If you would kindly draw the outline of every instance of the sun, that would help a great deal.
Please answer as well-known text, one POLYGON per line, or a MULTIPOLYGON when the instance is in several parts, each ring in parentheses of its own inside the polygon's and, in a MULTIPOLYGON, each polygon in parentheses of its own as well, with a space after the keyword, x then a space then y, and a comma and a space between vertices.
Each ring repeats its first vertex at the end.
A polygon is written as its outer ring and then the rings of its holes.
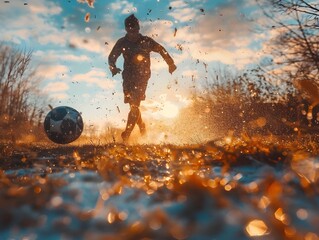
POLYGON ((174 118, 178 115, 179 111, 179 108, 175 105, 171 103, 167 102, 166 102, 160 112, 161 115, 166 118, 174 118))

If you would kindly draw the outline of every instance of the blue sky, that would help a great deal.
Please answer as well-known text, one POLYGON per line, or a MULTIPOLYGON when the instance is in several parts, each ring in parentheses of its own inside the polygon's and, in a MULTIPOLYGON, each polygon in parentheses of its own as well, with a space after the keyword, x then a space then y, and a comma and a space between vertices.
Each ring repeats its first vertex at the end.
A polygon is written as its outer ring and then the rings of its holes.
MULTIPOLYGON (((268 32, 255 31, 256 26, 264 21, 261 11, 257 8, 254 0, 176 0, 172 1, 162 0, 110 0, 106 1, 64 0, 12 0, 0 2, 0 18, 2 25, 0 31, 1 41, 17 45, 20 49, 31 49, 33 53, 33 63, 37 70, 38 77, 42 80, 41 85, 44 91, 52 100, 52 106, 66 105, 73 107, 81 112, 86 125, 96 124, 102 126, 107 122, 120 127, 124 126, 129 107, 123 103, 121 75, 112 77, 108 69, 107 58, 116 40, 125 34, 123 20, 133 12, 140 20, 142 34, 152 37, 166 48, 173 58, 178 68, 171 76, 168 72, 168 67, 159 54, 152 54, 152 74, 147 92, 147 100, 143 102, 141 108, 146 119, 173 119, 175 112, 191 103, 190 93, 212 74, 214 67, 224 65, 234 70, 241 70, 252 64, 259 63, 266 55, 267 47, 264 43, 272 34, 268 32)), ((122 57, 117 62, 118 67, 122 68, 122 57)))

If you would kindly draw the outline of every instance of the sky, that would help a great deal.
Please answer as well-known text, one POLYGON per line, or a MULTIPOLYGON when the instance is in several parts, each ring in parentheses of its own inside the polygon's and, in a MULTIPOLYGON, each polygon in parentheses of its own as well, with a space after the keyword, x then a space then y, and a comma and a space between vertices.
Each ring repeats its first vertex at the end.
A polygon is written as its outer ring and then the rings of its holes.
MULTIPOLYGON (((192 103, 191 93, 220 66, 226 66, 230 69, 239 71, 263 61, 267 55, 265 42, 271 37, 271 32, 260 31, 255 27, 263 21, 261 11, 254 0, 137 0, 133 1, 125 0, 90 0, 0 0, 0 20, 2 24, 0 31, 1 41, 12 44, 20 49, 28 49, 33 51, 33 63, 37 70, 37 75, 41 80, 41 87, 50 100, 53 107, 64 105, 72 107, 81 112, 85 125, 97 125, 102 129, 107 123, 117 127, 123 127, 130 107, 123 103, 122 82, 121 75, 112 76, 108 68, 107 57, 118 38, 125 36, 124 19, 132 13, 140 20, 142 34, 151 37, 167 49, 178 68, 172 75, 168 73, 168 67, 159 54, 152 53, 152 74, 146 94, 146 100, 142 102, 141 108, 144 118, 171 121, 181 109, 192 103)), ((117 66, 122 69, 123 60, 121 56, 117 62, 117 66)))

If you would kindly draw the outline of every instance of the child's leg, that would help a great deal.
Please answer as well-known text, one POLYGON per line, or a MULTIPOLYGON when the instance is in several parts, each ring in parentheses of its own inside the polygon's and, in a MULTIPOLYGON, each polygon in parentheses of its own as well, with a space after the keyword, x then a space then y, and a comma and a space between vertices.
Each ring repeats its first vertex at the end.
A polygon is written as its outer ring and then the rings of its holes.
POLYGON ((141 113, 140 112, 139 117, 137 120, 137 124, 139 127, 141 135, 144 135, 146 131, 145 123, 143 122, 141 113))
POLYGON ((128 115, 127 123, 125 131, 121 134, 123 140, 126 141, 129 137, 134 128, 137 123, 140 124, 141 120, 141 114, 139 108, 139 106, 135 104, 131 104, 130 102, 130 111, 128 115))

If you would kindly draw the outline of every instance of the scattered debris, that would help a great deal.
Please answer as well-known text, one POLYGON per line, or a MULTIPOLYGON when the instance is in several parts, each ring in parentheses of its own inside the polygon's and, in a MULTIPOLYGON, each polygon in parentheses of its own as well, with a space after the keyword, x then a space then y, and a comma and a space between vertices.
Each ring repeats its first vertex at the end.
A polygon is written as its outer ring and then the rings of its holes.
POLYGON ((90 20, 90 13, 86 13, 85 18, 84 17, 85 22, 89 22, 90 20))

